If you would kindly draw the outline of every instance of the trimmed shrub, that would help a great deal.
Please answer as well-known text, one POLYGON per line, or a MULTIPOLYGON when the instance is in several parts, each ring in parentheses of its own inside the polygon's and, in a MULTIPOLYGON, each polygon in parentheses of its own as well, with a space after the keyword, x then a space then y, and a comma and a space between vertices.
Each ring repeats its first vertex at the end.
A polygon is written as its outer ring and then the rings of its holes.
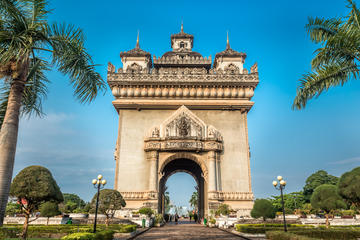
POLYGON ((337 240, 355 240, 359 238, 360 238, 360 231, 356 230, 344 229, 310 229, 306 230, 297 230, 291 231, 291 232, 296 234, 314 238, 324 239, 337 240))
POLYGON ((60 239, 67 240, 95 240, 95 234, 93 233, 75 233, 68 235, 60 239))
MULTIPOLYGON (((267 232, 268 231, 281 231, 284 229, 283 224, 236 224, 235 227, 237 231, 245 233, 256 234, 263 234, 267 232)), ((289 224, 287 224, 288 229, 289 231, 298 229, 300 231, 303 229, 313 229, 314 227, 309 225, 289 224)))
POLYGON ((114 231, 110 230, 107 230, 103 231, 95 233, 74 233, 66 236, 60 239, 67 240, 111 240, 113 239, 114 231))
POLYGON ((136 225, 123 225, 123 227, 118 231, 121 233, 130 233, 136 231, 136 225))
POLYGON ((147 207, 143 207, 139 209, 139 213, 142 214, 149 216, 149 217, 154 213, 152 209, 147 207))
POLYGON ((304 236, 300 236, 293 233, 277 231, 269 231, 271 232, 266 232, 266 235, 267 239, 272 240, 319 240, 315 238, 311 238, 304 236))

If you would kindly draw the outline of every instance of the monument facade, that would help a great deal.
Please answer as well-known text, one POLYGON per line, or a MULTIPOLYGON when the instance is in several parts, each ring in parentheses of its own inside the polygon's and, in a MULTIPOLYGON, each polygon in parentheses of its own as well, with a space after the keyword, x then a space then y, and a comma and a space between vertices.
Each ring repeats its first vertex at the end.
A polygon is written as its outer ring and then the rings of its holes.
POLYGON ((191 174, 198 184, 199 198, 199 216, 207 215, 211 209, 216 209, 220 203, 228 204, 241 215, 248 215, 253 206, 253 195, 251 185, 250 162, 247 122, 247 114, 254 103, 250 101, 254 94, 254 90, 259 82, 257 64, 253 65, 249 72, 244 66, 246 54, 232 49, 227 38, 226 50, 216 54, 213 63, 211 57, 204 57, 199 53, 193 51, 194 36, 184 32, 182 25, 180 33, 171 35, 171 50, 159 57, 153 56, 140 48, 138 37, 135 49, 119 53, 123 66, 117 70, 113 64, 108 64, 107 81, 116 100, 112 102, 119 115, 118 136, 114 155, 116 163, 115 178, 115 189, 120 191, 126 201, 128 209, 138 209, 144 206, 150 207, 160 212, 164 212, 164 192, 167 179, 173 174, 180 171, 191 174))

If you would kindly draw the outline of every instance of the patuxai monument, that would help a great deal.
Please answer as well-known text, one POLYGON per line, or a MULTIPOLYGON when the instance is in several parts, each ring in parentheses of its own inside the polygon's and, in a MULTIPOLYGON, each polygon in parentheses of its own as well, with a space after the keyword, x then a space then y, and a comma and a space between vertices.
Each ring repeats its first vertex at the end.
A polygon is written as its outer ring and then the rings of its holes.
POLYGON ((195 36, 185 33, 181 26, 181 32, 171 35, 171 50, 158 57, 141 49, 138 40, 134 49, 119 53, 123 66, 118 69, 112 64, 108 64, 107 81, 116 100, 112 102, 119 115, 118 135, 115 152, 116 167, 114 188, 121 192, 127 204, 126 209, 137 209, 144 206, 150 207, 160 212, 164 212, 164 190, 167 179, 176 172, 185 172, 191 174, 198 184, 199 202, 199 215, 204 216, 224 202, 229 205, 241 216, 249 215, 254 198, 251 186, 250 157, 247 122, 247 114, 255 102, 250 101, 259 82, 256 62, 249 71, 243 67, 247 54, 231 49, 228 39, 225 51, 216 53, 213 63, 211 57, 203 57, 200 53, 192 51, 195 36))

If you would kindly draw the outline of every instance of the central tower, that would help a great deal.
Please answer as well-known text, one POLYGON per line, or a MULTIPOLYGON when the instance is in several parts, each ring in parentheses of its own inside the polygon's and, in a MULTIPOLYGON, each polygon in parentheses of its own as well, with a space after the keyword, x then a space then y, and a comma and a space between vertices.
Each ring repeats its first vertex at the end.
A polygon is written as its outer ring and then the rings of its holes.
POLYGON ((119 124, 115 155, 116 166, 115 175, 115 189, 120 191, 127 203, 127 209, 137 209, 144 206, 150 207, 160 212, 164 212, 164 187, 169 176, 176 172, 182 171, 191 174, 197 182, 199 191, 199 216, 207 215, 211 209, 216 209, 220 203, 226 203, 241 216, 249 215, 253 202, 253 195, 251 187, 250 162, 247 122, 247 114, 253 104, 250 100, 258 83, 257 64, 252 65, 250 73, 243 65, 247 54, 232 49, 227 38, 226 50, 216 54, 213 64, 211 57, 204 57, 199 53, 193 51, 194 35, 185 33, 181 25, 181 32, 171 35, 171 50, 158 58, 141 49, 138 38, 134 49, 119 54, 124 67, 116 70, 114 65, 108 64, 107 80, 115 99, 112 103, 119 114, 119 124))

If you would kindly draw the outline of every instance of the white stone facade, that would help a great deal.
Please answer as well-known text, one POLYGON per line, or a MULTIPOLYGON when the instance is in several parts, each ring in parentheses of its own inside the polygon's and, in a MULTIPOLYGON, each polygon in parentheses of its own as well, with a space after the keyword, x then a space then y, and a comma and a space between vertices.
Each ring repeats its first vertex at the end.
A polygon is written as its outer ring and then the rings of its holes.
MULTIPOLYGON (((148 206, 163 212, 163 189, 168 177, 175 172, 184 171, 192 175, 198 183, 200 196, 199 205, 201 216, 208 214, 210 209, 215 209, 221 203, 227 203, 242 216, 248 215, 253 203, 253 195, 251 187, 250 160, 247 123, 247 113, 254 104, 250 100, 258 83, 257 65, 252 66, 251 73, 244 70, 243 65, 246 55, 230 49, 229 44, 226 50, 215 56, 214 67, 211 67, 211 58, 205 58, 187 48, 178 52, 179 44, 187 40, 192 47, 193 35, 184 33, 183 28, 180 33, 171 35, 173 50, 156 59, 149 71, 138 70, 130 72, 123 70, 115 71, 115 67, 110 62, 108 69, 108 82, 115 98, 113 104, 119 114, 118 136, 115 153, 116 166, 115 181, 115 188, 121 192, 127 203, 127 209, 137 209, 143 206, 148 206), (235 68, 225 68, 223 62, 234 64, 235 68)), ((133 53, 138 56, 142 49, 121 53, 129 59, 133 53)), ((125 69, 128 62, 123 62, 125 69)))

